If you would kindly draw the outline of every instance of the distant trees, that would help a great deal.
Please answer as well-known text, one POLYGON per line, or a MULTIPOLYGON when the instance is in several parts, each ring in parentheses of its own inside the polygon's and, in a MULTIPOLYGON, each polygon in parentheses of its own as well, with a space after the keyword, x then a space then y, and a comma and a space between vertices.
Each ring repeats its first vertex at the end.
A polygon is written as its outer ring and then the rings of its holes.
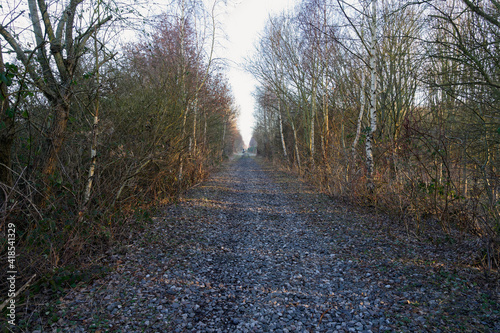
MULTIPOLYGON (((219 159, 226 144, 226 140, 234 139, 235 110, 230 92, 222 74, 208 68, 209 64, 204 62, 199 50, 196 46, 196 35, 188 21, 182 25, 164 18, 159 24, 157 30, 152 36, 151 40, 130 46, 127 54, 129 71, 140 81, 133 85, 138 88, 137 93, 142 92, 143 99, 140 103, 136 103, 138 115, 150 124, 148 130, 141 134, 151 136, 151 140, 145 138, 140 142, 150 142, 153 155, 166 153, 175 159, 178 181, 182 181, 185 165, 193 163, 198 166, 208 156, 219 159), (149 105, 147 110, 141 110, 144 105, 149 105)), ((131 89, 130 85, 124 85, 129 93, 131 89)), ((127 96, 124 92, 116 96, 127 96)), ((231 153, 232 148, 225 152, 231 153)))
POLYGON ((432 216, 440 220, 444 231, 457 226, 479 234, 487 240, 497 240, 500 232, 499 201, 498 151, 500 147, 499 82, 499 24, 496 18, 500 13, 494 1, 426 1, 410 3, 403 1, 378 1, 304 0, 294 13, 284 13, 270 18, 257 49, 257 55, 249 61, 248 68, 262 84, 258 91, 255 137, 263 154, 288 163, 290 157, 299 171, 337 195, 347 195, 358 200, 363 198, 411 219, 416 229, 421 230, 424 216, 432 216), (316 142, 321 143, 321 154, 317 152, 316 142), (294 147, 287 156, 284 147, 294 147))

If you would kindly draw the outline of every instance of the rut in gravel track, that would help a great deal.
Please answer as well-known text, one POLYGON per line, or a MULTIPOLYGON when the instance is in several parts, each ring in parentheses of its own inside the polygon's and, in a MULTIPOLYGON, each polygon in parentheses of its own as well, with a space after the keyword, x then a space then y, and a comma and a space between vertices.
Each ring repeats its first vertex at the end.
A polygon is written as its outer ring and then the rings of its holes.
POLYGON ((466 277, 472 270, 457 271, 456 257, 449 261, 447 252, 435 247, 388 238, 374 215, 355 212, 282 173, 249 156, 238 156, 208 180, 188 192, 178 204, 167 207, 141 235, 134 235, 134 243, 121 249, 108 258, 108 263, 115 268, 112 274, 68 294, 58 306, 59 321, 51 327, 71 332, 107 331, 122 332, 388 332, 397 331, 412 332, 479 331, 492 332, 500 330, 498 298, 492 291, 471 283, 466 277))

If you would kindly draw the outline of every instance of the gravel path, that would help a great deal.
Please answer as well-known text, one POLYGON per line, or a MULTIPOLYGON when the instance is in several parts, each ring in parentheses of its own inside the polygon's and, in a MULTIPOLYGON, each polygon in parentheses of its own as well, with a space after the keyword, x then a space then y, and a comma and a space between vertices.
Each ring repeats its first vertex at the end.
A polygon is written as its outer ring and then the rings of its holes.
POLYGON ((206 182, 194 188, 176 205, 169 206, 148 227, 142 235, 134 235, 134 244, 118 249, 107 261, 113 268, 113 272, 92 284, 75 289, 59 302, 56 312, 59 319, 50 328, 71 332, 391 332, 415 332, 500 331, 498 291, 492 284, 471 282, 479 276, 476 270, 456 264, 458 259, 442 248, 402 241, 382 228, 384 219, 353 210, 313 191, 305 185, 251 157, 245 156, 237 158, 206 182))

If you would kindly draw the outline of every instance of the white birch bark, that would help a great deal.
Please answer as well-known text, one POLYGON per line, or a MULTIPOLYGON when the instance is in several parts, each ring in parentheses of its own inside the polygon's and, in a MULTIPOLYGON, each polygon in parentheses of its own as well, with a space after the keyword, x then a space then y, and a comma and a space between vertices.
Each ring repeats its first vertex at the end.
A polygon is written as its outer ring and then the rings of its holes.
POLYGON ((361 133, 362 122, 364 113, 365 105, 365 72, 366 71, 362 70, 361 84, 360 91, 360 109, 358 117, 357 127, 356 134, 354 141, 352 145, 352 156, 354 162, 356 158, 356 149, 361 133))
POLYGON ((366 147, 367 182, 367 186, 370 191, 374 190, 373 175, 374 170, 373 147, 373 136, 377 128, 376 107, 376 100, 377 96, 376 92, 377 84, 375 57, 376 35, 376 18, 377 0, 372 0, 372 18, 370 26, 371 39, 370 41, 369 64, 371 77, 369 105, 370 107, 370 128, 367 134, 366 147))
MULTIPOLYGON (((99 111, 99 104, 100 76, 100 72, 99 51, 97 41, 97 32, 94 35, 94 48, 95 64, 96 78, 97 90, 95 100, 95 106, 93 123, 92 130, 91 155, 91 162, 89 168, 86 187, 85 189, 83 206, 85 210, 90 199, 95 172, 97 164, 97 157, 98 135, 99 111)), ((98 17, 100 16, 99 5, 97 7, 97 13, 98 17)))
POLYGON ((288 159, 287 151, 286 146, 283 131, 283 127, 281 111, 281 104, 279 98, 278 99, 278 111, 279 123, 280 135, 282 146, 284 157, 287 161, 288 159))

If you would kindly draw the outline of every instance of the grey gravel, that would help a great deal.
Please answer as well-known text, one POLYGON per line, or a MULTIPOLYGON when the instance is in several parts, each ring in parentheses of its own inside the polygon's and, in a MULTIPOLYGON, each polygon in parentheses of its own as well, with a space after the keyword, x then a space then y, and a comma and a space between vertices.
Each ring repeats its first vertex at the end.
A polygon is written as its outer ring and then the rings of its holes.
MULTIPOLYGON (((104 278, 70 292, 58 306, 58 315, 62 318, 51 328, 69 332, 335 332, 432 331, 437 332, 454 324, 448 315, 468 321, 468 310, 481 308, 479 287, 459 283, 460 292, 436 281, 438 270, 424 263, 424 259, 450 265, 432 246, 426 249, 387 238, 370 216, 357 213, 298 182, 294 184, 272 168, 265 168, 253 158, 244 155, 231 162, 207 181, 189 191, 179 203, 165 208, 141 235, 132 235, 134 242, 121 254, 110 254, 109 261, 115 270, 104 278), (454 307, 459 297, 469 298, 468 307, 461 312, 462 303, 454 307)), ((492 308, 490 319, 479 318, 475 327, 492 332, 499 328, 492 308)), ((474 332, 474 325, 464 328, 474 332)))

